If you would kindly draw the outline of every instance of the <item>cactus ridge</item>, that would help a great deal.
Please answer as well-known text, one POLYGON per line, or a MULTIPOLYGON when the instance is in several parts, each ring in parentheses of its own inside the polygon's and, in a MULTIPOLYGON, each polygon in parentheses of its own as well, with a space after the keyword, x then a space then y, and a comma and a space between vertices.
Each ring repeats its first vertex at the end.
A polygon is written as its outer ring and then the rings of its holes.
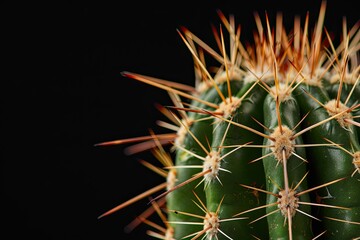
POLYGON ((218 32, 214 30, 220 54, 184 27, 179 34, 194 59, 195 79, 194 87, 131 72, 122 72, 125 77, 162 89, 168 93, 174 106, 156 105, 169 121, 158 121, 159 125, 172 132, 165 134, 156 134, 151 130, 149 136, 117 140, 96 144, 102 146, 132 143, 127 152, 133 154, 150 150, 158 163, 139 161, 146 167, 165 178, 165 182, 105 212, 99 218, 109 215, 147 197, 151 206, 126 227, 129 232, 141 224, 150 225, 149 236, 164 240, 184 239, 360 239, 360 106, 359 61, 360 37, 359 24, 354 25, 348 32, 344 19, 343 37, 337 47, 324 27, 326 2, 322 1, 314 31, 309 35, 309 14, 302 27, 299 18, 295 18, 293 32, 286 32, 280 13, 276 18, 276 25, 272 29, 267 14, 264 28, 258 13, 254 17, 259 31, 254 35, 254 44, 244 46, 240 40, 240 28, 235 26, 233 15, 228 18, 218 11, 222 24, 218 32), (205 56, 210 56, 219 62, 220 66, 212 73, 206 65, 205 56), (150 219, 155 214, 160 217, 162 226, 150 219), (225 44, 223 26, 227 30, 229 43, 225 44))

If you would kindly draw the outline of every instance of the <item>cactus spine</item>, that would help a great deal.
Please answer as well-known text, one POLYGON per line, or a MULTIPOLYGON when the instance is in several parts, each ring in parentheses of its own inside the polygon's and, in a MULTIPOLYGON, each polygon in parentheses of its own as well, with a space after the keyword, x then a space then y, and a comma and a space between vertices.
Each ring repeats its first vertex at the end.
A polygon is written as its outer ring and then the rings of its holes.
POLYGON ((126 207, 139 199, 157 194, 151 201, 151 210, 162 218, 165 225, 161 227, 150 220, 150 214, 139 217, 138 222, 148 224, 155 229, 148 232, 150 236, 161 239, 319 239, 360 239, 360 145, 359 128, 360 110, 359 59, 360 37, 359 24, 348 30, 344 26, 343 37, 339 46, 334 46, 328 32, 323 29, 326 4, 325 0, 321 6, 314 32, 309 34, 309 14, 302 28, 299 18, 294 20, 294 36, 286 32, 279 14, 273 30, 267 15, 265 32, 257 14, 258 32, 255 36, 253 45, 245 47, 240 40, 240 30, 219 11, 220 17, 229 34, 229 47, 225 44, 222 26, 216 36, 220 54, 184 28, 178 32, 194 58, 196 81, 195 91, 190 91, 190 87, 130 72, 123 72, 124 76, 167 91, 175 106, 158 107, 173 123, 161 125, 177 132, 164 136, 153 133, 148 137, 124 141, 112 141, 97 145, 108 145, 147 139, 149 148, 163 166, 157 166, 143 161, 145 166, 166 177, 166 182, 104 213, 102 217, 126 207), (205 65, 204 52, 220 62, 220 66, 214 75, 205 65), (163 146, 173 144, 168 150, 163 146))

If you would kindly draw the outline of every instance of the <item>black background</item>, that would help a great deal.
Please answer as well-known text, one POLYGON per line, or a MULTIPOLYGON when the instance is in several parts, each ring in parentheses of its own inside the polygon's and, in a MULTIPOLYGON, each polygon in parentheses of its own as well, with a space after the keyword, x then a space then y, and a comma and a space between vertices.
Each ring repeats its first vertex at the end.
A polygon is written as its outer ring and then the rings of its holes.
MULTIPOLYGON (((127 157, 123 152, 126 146, 94 147, 96 143, 148 134, 149 127, 159 133, 166 131, 155 124, 156 119, 166 120, 154 107, 154 103, 171 104, 166 92, 121 76, 120 71, 129 71, 193 85, 192 57, 176 31, 180 26, 185 26, 203 40, 216 49, 210 23, 218 27, 220 22, 216 11, 221 10, 225 15, 234 14, 237 24, 241 24, 243 31, 242 36, 251 40, 251 34, 255 27, 253 12, 257 10, 263 20, 266 9, 272 22, 277 11, 283 12, 286 25, 291 27, 294 15, 298 14, 304 19, 306 11, 310 11, 311 25, 316 19, 321 1, 245 1, 210 1, 194 1, 189 2, 183 1, 118 1, 108 2, 54 1, 50 3, 12 4, 3 8, 3 39, 8 40, 3 46, 10 54, 6 62, 15 68, 7 68, 11 75, 2 80, 9 85, 2 88, 3 106, 2 123, 3 155, 1 163, 2 201, 0 215, 3 221, 0 233, 2 239, 19 239, 23 237, 30 239, 148 239, 143 225, 129 234, 124 233, 123 227, 146 208, 147 199, 136 203, 129 207, 104 218, 96 219, 102 213, 164 180, 138 163, 137 158, 150 158, 146 153, 127 157)), ((325 25, 330 32, 340 34, 342 17, 347 16, 349 26, 353 26, 358 16, 354 3, 342 1, 328 1, 325 25)))

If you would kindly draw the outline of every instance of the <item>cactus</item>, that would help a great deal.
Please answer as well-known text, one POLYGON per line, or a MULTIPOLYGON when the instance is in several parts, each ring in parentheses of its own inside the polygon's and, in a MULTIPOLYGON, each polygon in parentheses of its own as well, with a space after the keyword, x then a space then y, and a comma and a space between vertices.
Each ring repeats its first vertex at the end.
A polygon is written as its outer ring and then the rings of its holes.
POLYGON ((149 236, 160 239, 340 239, 360 239, 360 103, 359 64, 360 33, 358 23, 348 30, 344 19, 343 37, 337 47, 324 25, 326 2, 322 1, 314 31, 310 31, 308 14, 302 27, 299 18, 295 18, 293 31, 287 32, 278 13, 275 27, 271 27, 268 15, 264 27, 259 16, 255 15, 258 30, 254 37, 254 43, 245 46, 240 40, 240 29, 235 26, 232 16, 228 19, 218 11, 222 24, 214 33, 219 50, 214 50, 185 27, 179 30, 179 34, 194 59, 195 87, 188 86, 131 72, 122 72, 125 77, 168 91, 174 106, 157 106, 171 123, 162 121, 160 125, 174 132, 167 134, 157 134, 153 132, 148 136, 100 143, 96 146, 104 146, 145 141, 141 148, 136 144, 132 146, 132 154, 149 150, 161 165, 157 166, 149 162, 140 161, 147 167, 165 178, 165 182, 111 209, 99 217, 103 217, 128 206, 140 199, 148 197, 150 208, 130 224, 131 229, 142 223, 149 225, 149 236), (221 65, 212 73, 204 60, 207 53, 221 65), (158 223, 151 220, 154 213, 164 221, 158 223), (228 33, 229 44, 225 43, 224 26, 228 33))

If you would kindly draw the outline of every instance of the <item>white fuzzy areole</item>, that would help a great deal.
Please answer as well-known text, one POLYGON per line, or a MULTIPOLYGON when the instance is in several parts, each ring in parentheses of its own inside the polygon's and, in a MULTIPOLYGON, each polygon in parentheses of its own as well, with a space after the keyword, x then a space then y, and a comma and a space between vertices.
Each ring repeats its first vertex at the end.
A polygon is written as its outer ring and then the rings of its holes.
POLYGON ((278 207, 281 211, 282 214, 285 218, 289 215, 286 213, 290 212, 290 216, 293 218, 296 212, 296 208, 297 210, 299 206, 298 200, 299 202, 299 198, 296 195, 296 191, 292 190, 294 189, 289 189, 289 191, 287 194, 286 190, 281 190, 279 193, 278 207))
POLYGON ((215 179, 216 179, 219 173, 221 165, 220 153, 216 151, 211 151, 206 157, 203 166, 203 170, 204 172, 210 170, 208 169, 212 170, 208 173, 204 175, 205 182, 205 186, 206 186, 210 183, 215 179))
POLYGON ((337 107, 337 102, 335 99, 331 100, 325 104, 325 107, 330 116, 333 116, 342 112, 344 112, 335 118, 337 120, 341 127, 348 129, 349 128, 351 124, 345 121, 347 119, 351 119, 352 117, 351 113, 346 110, 350 109, 345 105, 342 103, 340 101, 337 107))
POLYGON ((219 218, 217 214, 213 212, 209 212, 211 213, 206 213, 204 221, 204 223, 203 230, 208 229, 206 232, 207 239, 217 239, 218 230, 220 226, 219 218))
POLYGON ((177 173, 176 169, 170 169, 167 176, 167 190, 171 190, 172 189, 176 186, 177 178, 177 173))
MULTIPOLYGON (((241 104, 241 99, 237 97, 231 96, 231 102, 229 97, 224 100, 226 101, 224 101, 219 104, 219 108, 216 111, 216 113, 221 113, 223 118, 227 119, 228 118, 232 116, 234 112, 238 109, 241 104)), ((222 120, 219 118, 214 121, 218 122, 222 120)))
POLYGON ((287 126, 282 126, 282 128, 276 127, 270 137, 276 140, 272 141, 274 146, 270 149, 273 151, 275 158, 280 162, 284 161, 283 160, 283 151, 285 151, 285 158, 288 160, 294 150, 294 140, 292 140, 293 132, 294 131, 290 130, 287 126))
POLYGON ((285 102, 291 99, 292 99, 291 92, 292 91, 288 89, 289 87, 288 85, 283 83, 279 83, 278 88, 275 86, 274 85, 271 89, 271 95, 272 95, 274 99, 278 98, 280 102, 285 102))
POLYGON ((186 119, 182 119, 182 123, 178 131, 177 132, 177 136, 175 140, 175 146, 182 146, 184 145, 184 141, 186 136, 190 127, 194 122, 194 120, 190 119, 184 120, 186 119))

